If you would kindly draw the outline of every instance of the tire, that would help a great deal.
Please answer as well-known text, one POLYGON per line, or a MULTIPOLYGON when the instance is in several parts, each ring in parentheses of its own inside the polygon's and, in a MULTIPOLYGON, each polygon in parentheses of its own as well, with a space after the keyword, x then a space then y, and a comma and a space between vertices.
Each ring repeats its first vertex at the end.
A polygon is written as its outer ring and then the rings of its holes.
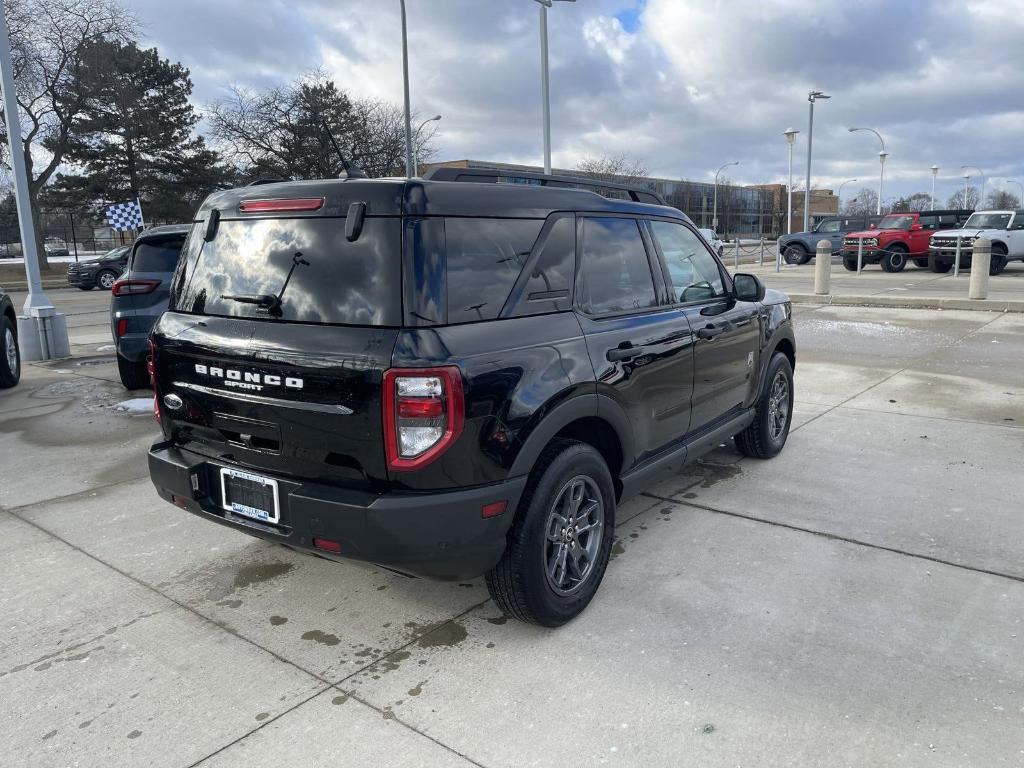
POLYGON ((119 376, 125 388, 131 390, 150 388, 150 378, 148 372, 146 362, 129 361, 117 353, 117 361, 119 376))
POLYGON ((916 258, 912 260, 915 267, 919 269, 925 269, 929 268, 929 264, 928 259, 924 258, 916 258))
POLYGON ((854 257, 843 257, 843 264, 844 268, 848 271, 855 272, 857 271, 857 259, 854 257))
POLYGON ((485 577, 491 599, 505 614, 523 621, 549 627, 561 626, 583 611, 597 591, 608 564, 614 535, 615 496, 612 478, 604 459, 596 449, 585 443, 567 440, 554 440, 541 454, 526 486, 509 533, 507 546, 499 562, 485 577), (573 521, 573 532, 561 527, 556 512, 565 510, 579 489, 584 498, 597 504, 585 519, 592 525, 585 545, 581 547, 582 537, 576 531, 579 518, 562 516, 573 521), (570 555, 573 545, 583 559, 582 580, 573 581, 581 571, 570 567, 570 555), (554 563, 554 576, 549 575, 548 565, 554 563), (556 592, 556 581, 565 589, 556 592))
POLYGON ((993 249, 991 256, 989 274, 993 276, 1002 273, 1008 262, 1006 253, 1001 250, 993 249))
POLYGON ((902 271, 905 267, 908 261, 907 252, 900 248, 893 248, 885 251, 881 259, 881 266, 884 271, 890 273, 897 273, 902 271))
POLYGON ((952 269, 953 264, 948 262, 940 261, 933 256, 929 256, 928 263, 928 267, 931 272, 938 274, 946 274, 952 269))
POLYGON ((20 351, 17 341, 17 328, 7 315, 0 315, 0 388, 11 388, 19 382, 21 373, 21 364, 20 351))
POLYGON ((85 291, 89 291, 93 290, 94 286, 77 286, 80 290, 85 291))
POLYGON ((734 436, 736 446, 745 456, 764 459, 772 458, 782 451, 787 440, 792 418, 794 394, 792 366, 784 354, 777 352, 770 361, 765 378, 765 386, 757 402, 754 420, 746 429, 734 436))
POLYGON ((794 265, 807 263, 810 259, 810 255, 806 249, 800 245, 796 244, 792 244, 785 247, 783 254, 784 261, 788 264, 794 265))
POLYGON ((114 272, 110 270, 102 270, 95 276, 95 281, 97 286, 104 290, 110 290, 117 279, 118 275, 114 272))

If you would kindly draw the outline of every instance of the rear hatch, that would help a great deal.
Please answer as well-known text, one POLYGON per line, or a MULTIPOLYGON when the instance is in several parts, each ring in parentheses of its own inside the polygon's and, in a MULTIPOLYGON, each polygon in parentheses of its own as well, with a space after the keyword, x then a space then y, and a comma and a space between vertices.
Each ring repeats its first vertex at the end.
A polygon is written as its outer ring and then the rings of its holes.
POLYGON ((179 395, 183 404, 175 410, 163 407, 164 428, 178 445, 211 458, 282 476, 370 490, 387 477, 381 426, 381 379, 390 362, 401 321, 401 219, 396 216, 367 216, 355 240, 347 238, 344 216, 282 216, 222 218, 218 222, 197 224, 173 280, 170 311, 162 317, 153 335, 158 396, 179 395))

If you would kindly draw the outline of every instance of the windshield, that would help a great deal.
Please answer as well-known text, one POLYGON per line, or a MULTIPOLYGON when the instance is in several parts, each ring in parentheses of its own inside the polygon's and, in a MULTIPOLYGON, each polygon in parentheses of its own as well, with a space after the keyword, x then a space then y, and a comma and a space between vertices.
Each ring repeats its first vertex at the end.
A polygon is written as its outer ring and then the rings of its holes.
POLYGON ((401 325, 401 224, 398 218, 367 217, 358 239, 351 243, 345 237, 345 218, 317 218, 221 220, 213 240, 206 243, 196 230, 190 238, 187 254, 173 280, 171 308, 190 313, 273 321, 374 326, 401 325))
POLYGON ((131 246, 125 246, 113 250, 100 257, 103 260, 117 260, 122 258, 126 254, 130 247, 131 246))
POLYGON ((976 213, 971 215, 963 227, 969 229, 1006 229, 1009 225, 1011 217, 1011 213, 976 213))
POLYGON ((883 230, 909 230, 913 221, 913 216, 884 216, 878 224, 877 228, 883 230))

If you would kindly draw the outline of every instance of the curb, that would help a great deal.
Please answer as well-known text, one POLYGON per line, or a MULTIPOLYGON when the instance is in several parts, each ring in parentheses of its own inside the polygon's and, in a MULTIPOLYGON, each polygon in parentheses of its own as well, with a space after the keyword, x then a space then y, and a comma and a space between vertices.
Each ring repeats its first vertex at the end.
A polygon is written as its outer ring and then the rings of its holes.
POLYGON ((811 294, 789 294, 790 300, 795 304, 814 304, 832 306, 854 306, 896 308, 986 311, 1024 313, 1024 300, 974 300, 965 298, 877 296, 821 295, 811 294))
MULTIPOLYGON (((62 280, 42 280, 42 289, 47 290, 72 287, 68 285, 66 278, 62 280)), ((23 281, 19 282, 5 282, 2 286, 5 291, 12 292, 24 292, 28 290, 27 282, 23 281)))

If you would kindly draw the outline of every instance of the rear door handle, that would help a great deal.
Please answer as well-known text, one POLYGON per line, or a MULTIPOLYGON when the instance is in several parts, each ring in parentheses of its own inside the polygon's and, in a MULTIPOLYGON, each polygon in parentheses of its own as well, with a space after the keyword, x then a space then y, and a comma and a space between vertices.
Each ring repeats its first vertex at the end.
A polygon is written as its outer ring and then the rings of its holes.
POLYGON ((717 327, 713 325, 709 325, 700 329, 699 328, 696 334, 699 339, 707 340, 711 340, 713 339, 725 331, 725 327, 717 327))

